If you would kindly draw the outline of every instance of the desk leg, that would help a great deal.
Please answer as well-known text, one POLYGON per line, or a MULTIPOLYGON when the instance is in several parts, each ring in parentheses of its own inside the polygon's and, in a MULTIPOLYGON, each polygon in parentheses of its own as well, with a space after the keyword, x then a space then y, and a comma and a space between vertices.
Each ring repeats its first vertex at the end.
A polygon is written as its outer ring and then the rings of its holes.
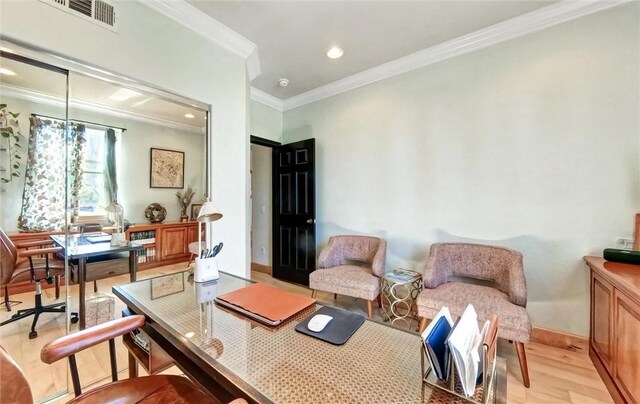
POLYGON ((86 306, 85 296, 86 294, 85 286, 86 268, 86 258, 81 256, 78 260, 78 274, 79 296, 79 330, 85 329, 86 323, 86 312, 85 314, 86 306))
POLYGON ((131 282, 135 282, 137 278, 137 250, 130 250, 129 264, 130 276, 130 280, 131 282))
POLYGON ((131 352, 128 353, 128 357, 129 377, 130 379, 138 377, 138 366, 136 358, 132 354, 131 352))

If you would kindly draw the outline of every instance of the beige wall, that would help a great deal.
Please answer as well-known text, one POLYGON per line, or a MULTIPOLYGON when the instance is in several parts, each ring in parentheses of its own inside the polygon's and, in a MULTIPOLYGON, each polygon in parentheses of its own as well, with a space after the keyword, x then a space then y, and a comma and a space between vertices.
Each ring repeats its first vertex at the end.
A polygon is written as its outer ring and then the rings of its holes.
POLYGON ((225 247, 219 258, 220 269, 242 276, 249 275, 249 230, 251 209, 249 203, 249 91, 245 60, 213 44, 204 38, 136 1, 121 1, 117 2, 119 32, 115 33, 37 0, 0 1, 0 33, 5 38, 48 50, 118 73, 125 75, 210 105, 212 109, 210 124, 212 139, 210 147, 212 165, 210 179, 213 200, 224 214, 224 218, 212 225, 216 240, 223 240, 225 247))
POLYGON ((317 196, 318 242, 321 247, 330 235, 349 233, 375 234, 388 240, 387 268, 404 266, 422 271, 429 244, 441 241, 466 241, 504 245, 523 251, 529 293, 528 310, 535 325, 586 335, 588 330, 588 279, 582 257, 587 254, 601 254, 603 248, 613 245, 616 237, 631 237, 633 216, 640 206, 639 173, 640 169, 639 15, 637 2, 560 25, 288 111, 284 115, 284 138, 286 142, 313 137, 317 139, 317 196))

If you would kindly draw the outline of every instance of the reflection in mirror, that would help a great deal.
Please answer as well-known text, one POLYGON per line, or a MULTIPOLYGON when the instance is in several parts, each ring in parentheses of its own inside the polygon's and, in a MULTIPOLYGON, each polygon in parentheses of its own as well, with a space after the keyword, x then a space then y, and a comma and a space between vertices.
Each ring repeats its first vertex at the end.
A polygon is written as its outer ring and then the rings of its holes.
POLYGON ((28 380, 38 380, 30 386, 34 400, 45 400, 67 392, 67 365, 63 362, 47 365, 40 361, 40 349, 47 342, 67 334, 67 317, 65 313, 66 291, 65 258, 61 251, 42 254, 41 249, 53 247, 49 234, 64 232, 65 226, 65 131, 67 76, 66 70, 50 69, 21 60, 15 60, 9 55, 3 54, 0 58, 0 126, 2 134, 0 141, 0 254, 2 264, 0 278, 3 302, 0 312, 0 344, 17 363, 28 380), (56 100, 62 121, 46 130, 33 115, 38 109, 30 96, 46 88, 47 101, 56 100))
MULTIPOLYGON (((38 321, 37 338, 29 339, 31 320, 26 318, 0 328, 0 343, 25 371, 36 401, 61 391, 72 391, 65 360, 48 366, 38 359, 41 347, 55 338, 121 317, 126 308, 112 293, 112 287, 138 279, 186 271, 190 257, 189 244, 197 243, 198 235, 193 213, 206 200, 207 112, 200 104, 153 89, 145 90, 142 86, 128 87, 114 82, 71 72, 68 76, 68 102, 67 98, 67 75, 48 71, 3 58, 2 67, 15 72, 14 76, 0 76, 0 102, 7 105, 7 124, 17 121, 22 137, 20 145, 23 155, 13 157, 13 138, 1 139, 7 150, 0 149, 0 163, 8 168, 9 181, 0 184, 0 227, 14 240, 54 240, 63 252, 58 257, 68 275, 59 277, 62 293, 56 298, 56 278, 52 277, 52 285, 43 282, 43 304, 67 302, 69 314, 43 314, 38 321), (16 176, 10 169, 18 165, 16 176)), ((111 379, 109 344, 101 344, 76 354, 82 389, 111 379)), ((3 322, 20 308, 33 306, 35 285, 26 275, 19 287, 9 286, 9 301, 23 301, 9 312, 3 308, 0 313, 3 322)), ((136 372, 127 372, 130 361, 127 347, 119 337, 115 345, 119 377, 123 378, 136 372)), ((158 370, 140 363, 132 367, 141 374, 158 370)), ((3 281, 9 264, 3 252, 2 261, 3 281)))

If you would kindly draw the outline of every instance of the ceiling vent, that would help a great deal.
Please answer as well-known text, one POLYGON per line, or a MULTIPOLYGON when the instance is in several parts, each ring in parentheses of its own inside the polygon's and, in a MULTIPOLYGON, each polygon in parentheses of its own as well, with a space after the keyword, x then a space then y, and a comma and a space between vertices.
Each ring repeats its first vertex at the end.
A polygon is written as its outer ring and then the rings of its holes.
POLYGON ((116 15, 115 6, 107 1, 101 0, 40 0, 43 2, 70 13, 74 15, 116 32, 117 32, 116 15))

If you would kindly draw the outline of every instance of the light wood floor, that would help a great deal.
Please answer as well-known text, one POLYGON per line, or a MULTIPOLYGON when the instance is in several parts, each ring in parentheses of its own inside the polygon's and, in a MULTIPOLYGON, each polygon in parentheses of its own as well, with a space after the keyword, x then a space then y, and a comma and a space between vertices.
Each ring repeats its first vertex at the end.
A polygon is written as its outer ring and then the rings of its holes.
MULTIPOLYGON (((508 373, 508 403, 612 403, 611 398, 586 354, 561 349, 535 343, 526 344, 531 384, 529 390, 522 385, 518 362, 514 346, 505 341, 500 341, 499 354, 507 359, 508 373)), ((42 364, 39 357, 40 350, 45 343, 65 333, 63 315, 49 314, 41 317, 38 327, 39 337, 30 341, 27 336, 31 322, 28 318, 0 328, 0 343, 23 369, 29 381, 36 400, 42 400, 68 388, 66 361, 51 365, 42 364)), ((77 358, 83 386, 95 386, 110 381, 108 346, 104 344, 82 352, 77 358)), ((317 297, 320 303, 338 307, 366 315, 366 303, 343 295, 334 300, 332 294, 320 292, 317 297)), ((308 288, 276 280, 265 274, 252 271, 252 279, 274 285, 295 293, 311 295, 308 288)), ((143 279, 184 270, 185 263, 140 272, 138 278, 143 279)), ((98 281, 99 292, 110 294, 112 286, 128 282, 128 275, 98 281)), ((127 376, 126 350, 118 340, 116 344, 118 352, 118 367, 121 379, 127 376)), ((22 300, 22 304, 15 306, 14 309, 33 307, 33 292, 11 296, 12 300, 22 300)), ((77 311, 77 286, 70 286, 71 311, 77 311)), ((45 304, 54 303, 53 290, 46 290, 43 299, 45 304)), ((124 305, 116 298, 115 316, 119 317, 124 305)), ((0 322, 12 314, 0 308, 0 322)), ((383 321, 377 307, 374 311, 374 320, 383 321)), ((70 400, 68 396, 55 401, 61 403, 70 400)), ((168 373, 180 373, 174 366, 168 373)), ((77 330, 77 325, 73 325, 71 332, 77 330)))

